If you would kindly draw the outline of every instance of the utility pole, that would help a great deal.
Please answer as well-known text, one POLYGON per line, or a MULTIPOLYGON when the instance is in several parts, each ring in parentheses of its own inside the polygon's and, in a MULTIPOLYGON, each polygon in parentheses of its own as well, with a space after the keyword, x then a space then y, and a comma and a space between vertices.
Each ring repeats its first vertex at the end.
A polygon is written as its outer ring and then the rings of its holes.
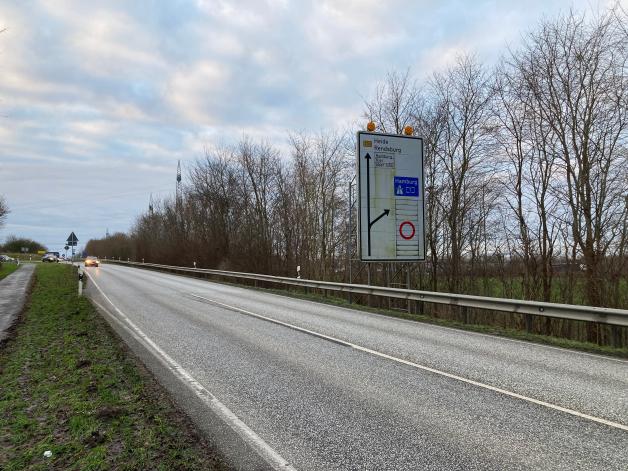
MULTIPOLYGON (((352 216, 354 204, 353 197, 353 188, 356 177, 355 174, 348 186, 349 194, 348 217, 347 242, 348 273, 349 279, 349 283, 352 284, 353 282, 353 276, 352 267, 353 259, 353 249, 354 245, 353 240, 353 220, 352 216)), ((352 303, 352 294, 350 291, 348 294, 348 299, 349 303, 352 303)))
POLYGON ((180 210, 181 200, 181 179, 182 181, 181 173, 181 169, 180 160, 178 160, 177 170, 176 181, 176 200, 177 210, 180 210))

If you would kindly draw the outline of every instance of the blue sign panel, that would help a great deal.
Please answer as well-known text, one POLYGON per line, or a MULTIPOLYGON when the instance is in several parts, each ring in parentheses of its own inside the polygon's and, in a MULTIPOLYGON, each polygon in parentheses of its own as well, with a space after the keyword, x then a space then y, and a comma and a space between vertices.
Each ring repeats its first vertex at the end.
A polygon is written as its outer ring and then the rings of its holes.
POLYGON ((395 196, 412 197, 419 198, 419 189, 418 178, 412 177, 404 177, 394 176, 394 186, 395 196))

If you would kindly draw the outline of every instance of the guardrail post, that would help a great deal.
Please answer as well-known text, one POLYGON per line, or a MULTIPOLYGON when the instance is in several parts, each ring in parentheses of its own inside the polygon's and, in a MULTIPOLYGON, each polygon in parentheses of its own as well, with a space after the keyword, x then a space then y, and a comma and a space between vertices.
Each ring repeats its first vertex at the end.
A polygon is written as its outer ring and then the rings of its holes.
POLYGON ((462 314, 463 320, 465 324, 469 324, 470 323, 470 319, 468 307, 466 306, 462 306, 461 311, 462 309, 462 314))
MULTIPOLYGON (((391 287, 390 282, 391 284, 391 269, 392 265, 393 264, 389 263, 383 265, 384 271, 385 271, 386 287, 391 287)), ((387 300, 388 310, 390 310, 392 306, 392 302, 390 297, 388 297, 387 300)))
MULTIPOLYGON (((349 284, 353 284, 352 271, 352 261, 350 251, 349 253, 348 266, 349 284)), ((348 290, 348 303, 352 305, 352 292, 348 290)))
POLYGON ((533 319, 531 314, 525 314, 525 324, 526 332, 531 333, 532 333, 533 327, 533 319))
MULTIPOLYGON (((410 282, 410 265, 409 263, 406 267, 406 287, 407 289, 411 289, 410 282)), ((411 301, 409 298, 407 301, 407 310, 410 315, 412 312, 412 306, 411 301)))
MULTIPOLYGON (((367 263, 367 285, 371 286, 371 263, 367 263)), ((367 296, 367 305, 370 306, 371 306, 371 297, 370 292, 367 296)))
POLYGON ((612 345, 617 348, 621 348, 623 346, 621 337, 620 329, 618 326, 612 325, 611 328, 612 341, 612 345))

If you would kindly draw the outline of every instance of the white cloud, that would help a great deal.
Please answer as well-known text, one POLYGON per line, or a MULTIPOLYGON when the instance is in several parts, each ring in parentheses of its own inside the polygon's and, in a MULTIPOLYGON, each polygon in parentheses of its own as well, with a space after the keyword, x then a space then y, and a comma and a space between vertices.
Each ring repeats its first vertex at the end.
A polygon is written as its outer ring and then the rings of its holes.
POLYGON ((103 11, 98 11, 91 16, 83 19, 71 32, 66 38, 66 42, 71 45, 73 52, 81 58, 80 67, 94 76, 106 76, 135 75, 143 76, 151 69, 164 70, 166 66, 158 52, 156 40, 138 24, 127 15, 119 12, 103 11))
POLYGON ((212 104, 220 100, 231 74, 226 66, 215 61, 204 60, 187 67, 178 69, 170 78, 167 87, 166 98, 173 106, 177 113, 191 123, 205 124, 212 124, 220 122, 220 118, 212 108, 212 104))
MULTIPOLYGON (((137 212, 145 207, 148 193, 172 186, 177 159, 188 162, 202 156, 205 146, 215 143, 234 143, 245 134, 257 139, 266 139, 287 153, 287 131, 342 128, 360 118, 364 99, 389 70, 410 67, 419 78, 450 64, 459 53, 474 52, 489 62, 499 56, 507 42, 517 42, 523 28, 533 27, 542 15, 552 16, 571 7, 572 1, 498 2, 483 0, 470 4, 454 1, 321 0, 317 2, 281 0, 193 0, 176 2, 104 0, 29 0, 0 3, 0 26, 9 29, 0 35, 0 177, 3 191, 15 209, 10 216, 11 228, 27 231, 24 235, 50 240, 65 236, 66 229, 88 222, 89 230, 100 236, 106 223, 114 230, 111 214, 121 214, 114 229, 126 230, 137 212), (65 219, 55 219, 56 229, 37 223, 42 214, 27 208, 57 206, 65 219), (129 186, 143 191, 117 200, 102 199, 102 193, 121 194, 129 186), (70 213, 64 201, 79 201, 70 213), (98 214, 91 215, 94 200, 99 204, 98 214)), ((587 9, 606 4, 609 0, 575 0, 575 9, 587 9)))

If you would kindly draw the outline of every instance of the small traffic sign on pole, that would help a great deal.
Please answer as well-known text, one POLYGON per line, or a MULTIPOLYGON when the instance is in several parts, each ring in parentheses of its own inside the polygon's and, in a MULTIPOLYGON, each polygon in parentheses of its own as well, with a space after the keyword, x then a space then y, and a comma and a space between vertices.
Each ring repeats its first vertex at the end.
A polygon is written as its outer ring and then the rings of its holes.
POLYGON ((76 244, 77 246, 78 239, 74 232, 71 232, 66 241, 67 245, 72 247, 72 264, 74 260, 75 250, 76 244))
POLYGON ((76 246, 78 241, 78 239, 74 232, 71 232, 67 239, 67 245, 72 246, 76 246))

